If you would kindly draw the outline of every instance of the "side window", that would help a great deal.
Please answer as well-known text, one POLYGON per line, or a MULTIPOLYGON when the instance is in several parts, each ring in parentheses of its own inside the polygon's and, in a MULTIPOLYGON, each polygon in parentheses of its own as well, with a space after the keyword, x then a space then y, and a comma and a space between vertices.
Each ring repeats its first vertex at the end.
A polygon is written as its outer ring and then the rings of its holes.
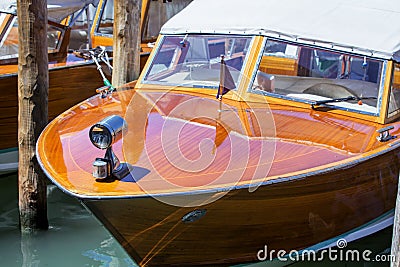
POLYGON ((69 43, 69 49, 78 50, 78 49, 89 48, 89 44, 88 27, 92 25, 94 16, 96 11, 96 7, 92 5, 88 6, 88 12, 83 12, 77 11, 71 18, 67 25, 71 26, 71 30, 70 34, 69 43), (72 21, 72 25, 70 25, 72 21))
POLYGON ((102 12, 100 21, 97 29, 96 32, 102 34, 107 34, 112 35, 113 33, 114 12, 114 7, 113 2, 112 0, 106 0, 106 2, 104 8, 102 12))
POLYGON ((2 34, 2 43, 0 43, 0 57, 10 57, 14 56, 17 57, 18 49, 18 28, 17 19, 15 16, 7 14, 1 13, 0 18, 2 21, 2 23, 4 19, 4 27, 2 34))
POLYGON ((149 2, 148 10, 148 14, 145 19, 142 31, 142 37, 144 42, 154 42, 159 34, 162 25, 176 14, 178 13, 189 4, 193 0, 185 0, 163 1, 153 1, 155 0, 149 2))
POLYGON ((392 82, 390 94, 389 103, 388 113, 388 117, 391 117, 399 113, 400 113, 400 63, 395 63, 394 66, 392 77, 392 82))
MULTIPOLYGON (((19 39, 18 32, 18 19, 15 17, 7 30, 6 34, 4 36, 3 41, 0 45, 0 59, 18 58, 19 39)), ((55 26, 48 25, 47 35, 48 45, 48 52, 57 52, 60 48, 61 43, 61 39, 63 36, 63 29, 59 28, 55 26)), ((56 24, 58 23, 53 23, 56 24)))
POLYGON ((57 28, 53 26, 48 25, 47 38, 48 42, 48 46, 49 52, 53 50, 55 50, 59 49, 60 41, 61 35, 62 37, 62 32, 57 28))

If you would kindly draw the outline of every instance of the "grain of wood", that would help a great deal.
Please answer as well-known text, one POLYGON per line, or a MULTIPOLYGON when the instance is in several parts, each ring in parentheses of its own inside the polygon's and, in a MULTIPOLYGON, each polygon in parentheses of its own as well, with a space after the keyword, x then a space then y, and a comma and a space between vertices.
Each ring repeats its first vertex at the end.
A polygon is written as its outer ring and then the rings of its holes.
POLYGON ((113 46, 113 62, 114 60, 113 71, 112 84, 117 87, 134 80, 139 77, 140 69, 140 49, 141 39, 140 28, 141 6, 141 0, 136 0, 132 1, 126 0, 116 0, 114 4, 114 25, 113 46))
POLYGON ((18 136, 19 158, 19 198, 20 224, 22 233, 28 233, 38 229, 48 229, 46 194, 46 186, 45 177, 41 170, 36 157, 35 150, 36 141, 47 123, 48 105, 48 69, 47 46, 47 0, 17 0, 19 41, 18 90, 19 108, 18 121, 19 129, 18 136))

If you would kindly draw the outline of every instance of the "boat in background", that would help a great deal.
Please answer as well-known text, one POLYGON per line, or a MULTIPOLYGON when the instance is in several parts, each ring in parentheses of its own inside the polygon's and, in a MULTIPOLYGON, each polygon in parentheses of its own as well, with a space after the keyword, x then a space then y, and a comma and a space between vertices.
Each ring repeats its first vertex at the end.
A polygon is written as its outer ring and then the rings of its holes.
MULTIPOLYGON (((108 55, 112 56, 112 49, 113 1, 101 0, 78 0, 70 1, 48 0, 48 8, 49 84, 49 120, 53 119, 63 111, 85 99, 96 94, 96 89, 104 85, 102 78, 97 71, 97 67, 88 52, 91 48, 92 44, 96 47, 106 47, 108 55), (105 34, 104 29, 109 29, 105 34)), ((17 119, 18 109, 17 103, 18 35, 16 7, 15 1, 8 0, 1 5, 0 14, 0 79, 0 90, 3 92, 0 101, 0 174, 18 170, 17 134, 18 123, 17 119)), ((146 29, 145 33, 149 33, 151 27, 151 38, 146 37, 142 38, 143 42, 140 63, 142 69, 147 61, 151 47, 148 42, 155 41, 154 36, 158 34, 162 24, 190 2, 189 0, 179 0, 165 4, 161 1, 145 1, 142 10, 142 24, 146 29)), ((111 68, 104 67, 104 72, 107 79, 111 79, 111 68)))
POLYGON ((229 0, 195 0, 163 26, 154 48, 139 79, 104 97, 94 96, 69 109, 48 124, 37 142, 37 156, 40 165, 50 180, 66 193, 79 199, 107 228, 140 266, 203 265, 228 265, 252 263, 282 257, 281 252, 301 251, 308 248, 318 250, 333 246, 343 236, 356 239, 389 226, 395 202, 398 184, 400 156, 400 44, 396 26, 400 18, 400 4, 396 1, 348 1, 334 0, 327 2, 278 0, 241 2, 229 0))
MULTIPOLYGON (((88 0, 78 0, 72 1, 48 0, 48 45, 49 67, 49 119, 52 119, 66 109, 95 94, 95 89, 103 85, 100 77, 97 82, 92 78, 98 75, 95 64, 68 53, 71 29, 78 17, 96 1, 88 0)), ((0 13, 0 88, 2 92, 0 99, 0 174, 15 171, 18 165, 17 134, 18 130, 18 98, 17 94, 18 58, 18 34, 16 1, 2 1, 0 13)))
MULTIPOLYGON (((145 58, 144 64, 147 60, 148 56, 152 49, 156 40, 162 25, 189 4, 193 0, 176 0, 172 1, 150 0, 142 0, 141 19, 141 41, 141 55, 144 60, 145 58)), ((90 38, 93 47, 102 46, 106 47, 108 52, 112 54, 113 38, 114 8, 114 0, 99 0, 99 2, 94 17, 90 32, 90 38)))

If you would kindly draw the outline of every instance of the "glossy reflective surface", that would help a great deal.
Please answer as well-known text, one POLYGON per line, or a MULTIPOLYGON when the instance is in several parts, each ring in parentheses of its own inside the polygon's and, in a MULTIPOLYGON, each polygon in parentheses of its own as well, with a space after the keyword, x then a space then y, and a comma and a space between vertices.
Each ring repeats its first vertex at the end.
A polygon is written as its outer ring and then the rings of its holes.
MULTIPOLYGON (((323 112, 277 106, 253 107, 246 104, 223 104, 219 108, 219 102, 210 97, 198 97, 194 94, 145 92, 125 91, 107 99, 101 99, 97 96, 73 108, 51 123, 38 143, 41 160, 49 175, 56 178, 57 182, 69 190, 80 194, 121 195, 138 195, 148 193, 184 192, 215 187, 223 187, 257 181, 272 180, 278 177, 290 177, 291 173, 296 174, 306 173, 360 159, 376 150, 387 149, 390 142, 381 143, 376 140, 378 125, 360 120, 348 120, 344 117, 323 112), (119 159, 130 163, 134 168, 132 175, 123 182, 98 183, 91 175, 92 165, 96 157, 103 157, 105 152, 93 146, 89 139, 89 130, 91 126, 110 115, 119 115, 127 121, 128 130, 123 140, 115 143, 113 149, 119 159), (100 103, 102 108, 96 108, 100 103)), ((396 135, 399 130, 396 124, 392 134, 396 135)))

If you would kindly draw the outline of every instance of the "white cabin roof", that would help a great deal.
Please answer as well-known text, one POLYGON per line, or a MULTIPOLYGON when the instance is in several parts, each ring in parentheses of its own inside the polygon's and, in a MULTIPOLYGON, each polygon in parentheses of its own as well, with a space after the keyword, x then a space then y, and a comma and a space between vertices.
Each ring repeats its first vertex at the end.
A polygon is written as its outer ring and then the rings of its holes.
POLYGON ((194 0, 191 4, 168 21, 161 29, 161 34, 184 34, 189 33, 261 35, 273 37, 279 37, 286 40, 307 44, 315 44, 324 47, 355 52, 361 54, 400 61, 400 0, 332 0, 326 1, 304 0, 194 0))

